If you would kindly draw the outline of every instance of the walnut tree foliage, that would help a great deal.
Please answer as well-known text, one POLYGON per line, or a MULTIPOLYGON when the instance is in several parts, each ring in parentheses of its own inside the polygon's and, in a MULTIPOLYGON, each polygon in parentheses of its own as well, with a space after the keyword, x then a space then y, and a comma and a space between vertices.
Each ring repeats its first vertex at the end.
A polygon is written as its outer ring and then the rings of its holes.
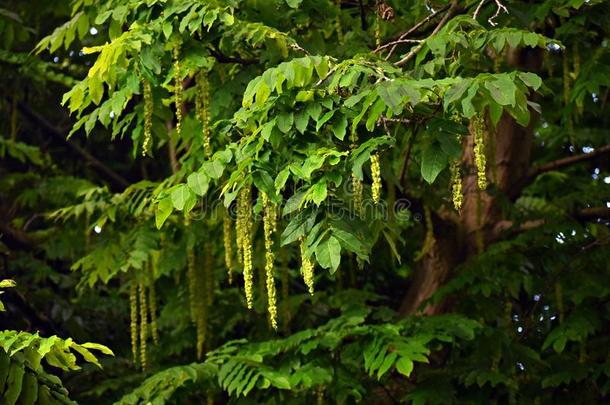
POLYGON ((41 403, 181 404, 186 403, 549 403, 602 403, 609 395, 610 181, 608 3, 600 0, 495 1, 291 0, 75 0, 66 5, 41 0, 38 8, 4 1, 0 6, 0 73, 4 90, 0 105, 0 209, 1 278, 7 280, 0 336, 0 404, 41 403))

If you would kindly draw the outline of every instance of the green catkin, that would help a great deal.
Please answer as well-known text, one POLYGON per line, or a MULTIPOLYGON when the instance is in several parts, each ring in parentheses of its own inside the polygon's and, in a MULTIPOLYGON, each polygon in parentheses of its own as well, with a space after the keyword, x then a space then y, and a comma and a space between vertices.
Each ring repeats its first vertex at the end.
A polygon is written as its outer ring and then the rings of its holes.
POLYGON ((379 158, 378 154, 373 154, 370 158, 371 162, 372 184, 372 198, 374 203, 377 204, 379 203, 381 196, 381 190, 382 186, 380 165, 379 158))
POLYGON ((157 319, 156 293, 155 286, 155 281, 157 270, 156 271, 157 263, 157 259, 153 257, 150 263, 149 291, 149 298, 148 298, 150 318, 150 323, 152 338, 155 345, 159 345, 159 339, 157 319))
POLYGON ((474 140, 474 153, 475 163, 477 170, 477 182, 479 190, 484 190, 487 188, 486 169, 486 161, 484 139, 484 123, 483 119, 479 114, 472 119, 472 128, 474 140))
POLYGON ((252 252, 252 237, 251 233, 252 225, 252 210, 250 196, 252 187, 248 184, 239 191, 238 198, 238 210, 237 214, 239 223, 237 230, 238 234, 237 238, 239 247, 241 251, 243 267, 244 287, 247 305, 248 309, 252 309, 253 303, 253 275, 252 252))
POLYGON ((144 128, 143 130, 144 136, 142 148, 142 156, 150 155, 151 150, 152 136, 152 124, 153 104, 152 91, 150 82, 144 79, 143 78, 142 84, 143 88, 144 108, 144 128))
POLYGON ((205 343, 207 336, 207 328, 208 312, 212 302, 213 286, 213 281, 210 276, 212 272, 213 257, 211 251, 211 247, 209 243, 205 245, 204 251, 203 272, 196 272, 195 277, 195 281, 197 288, 201 293, 197 295, 195 304, 197 313, 196 322, 196 343, 197 359, 199 360, 203 357, 205 343))
POLYGON ((337 9, 337 13, 335 17, 335 27, 337 35, 339 45, 343 45, 344 43, 344 35, 342 27, 341 18, 341 0, 336 0, 337 9))
POLYGON ((132 355, 134 364, 137 364, 138 358, 138 299, 137 284, 134 276, 131 281, 129 293, 130 313, 130 321, 131 343, 132 355))
POLYGON ((214 257, 211 243, 207 243, 205 246, 205 253, 204 268, 206 292, 206 303, 209 307, 213 304, 214 292, 214 257))
POLYGON ((190 244, 187 248, 186 256, 187 260, 187 276, 189 296, 189 300, 191 317, 191 321, 196 325, 197 317, 196 295, 197 287, 195 270, 195 256, 193 247, 190 244))
POLYGON ((182 122, 182 111, 183 89, 183 85, 182 81, 180 59, 180 47, 179 43, 176 43, 173 48, 174 72, 174 96, 176 121, 176 135, 179 140, 181 136, 182 122))
POLYGON ((301 236, 300 241, 300 247, 301 261, 302 265, 301 270, 304 282, 306 285, 311 296, 314 294, 314 266, 309 257, 306 256, 305 250, 305 238, 301 236))
POLYGON ((276 229, 277 215, 276 206, 269 201, 267 194, 262 193, 264 216, 263 222, 264 227, 265 247, 265 270, 266 286, 268 305, 268 310, 270 322, 273 329, 277 331, 278 327, 277 320, 277 314, 276 291, 274 271, 274 264, 275 256, 273 250, 273 235, 276 229))
POLYGON ((232 255, 233 257, 232 249, 231 220, 227 212, 223 210, 223 232, 224 254, 225 264, 227 272, 228 281, 231 286, 233 280, 232 269, 232 255))
POLYGON ((461 209, 463 202, 462 184, 462 180, 460 170, 460 162, 456 158, 451 164, 450 169, 451 179, 452 199, 455 209, 459 212, 461 209))
POLYGON ((352 173, 352 182, 353 200, 355 212, 357 216, 361 218, 363 215, 363 187, 362 182, 358 179, 354 173, 352 173))
POLYGON ((144 277, 142 277, 139 283, 139 297, 140 319, 140 362, 142 370, 147 370, 147 349, 146 345, 147 341, 148 324, 147 315, 146 290, 146 286, 144 281, 144 277))
POLYGON ((211 148, 210 113, 209 106, 210 106, 209 89, 209 81, 205 72, 199 72, 196 79, 197 89, 197 93, 196 97, 197 103, 197 114, 202 124, 202 143, 205 156, 210 157, 212 152, 211 148))

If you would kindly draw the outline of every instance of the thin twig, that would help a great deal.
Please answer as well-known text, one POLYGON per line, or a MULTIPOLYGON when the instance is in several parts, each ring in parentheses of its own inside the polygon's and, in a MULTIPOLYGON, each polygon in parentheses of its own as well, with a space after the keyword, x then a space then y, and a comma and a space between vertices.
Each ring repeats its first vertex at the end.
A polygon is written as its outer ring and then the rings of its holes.
MULTIPOLYGON (((398 40, 403 40, 410 35, 416 31, 421 27, 441 13, 448 9, 450 7, 449 3, 438 10, 429 15, 420 21, 399 37, 398 40)), ((390 51, 384 60, 389 60, 396 48, 397 44, 395 44, 390 51)))
POLYGON ((415 43, 415 44, 423 42, 423 40, 417 39, 400 39, 393 41, 380 46, 380 47, 377 48, 372 52, 376 53, 382 50, 391 46, 393 46, 405 43, 415 43))
MULTIPOLYGON (((447 12, 443 17, 434 30, 428 38, 429 38, 437 34, 440 30, 453 16, 457 12, 458 4, 455 0, 451 5, 447 12)), ((415 47, 402 59, 394 64, 398 66, 402 66, 409 62, 417 53, 421 50, 425 43, 425 40, 415 47)))
POLYGON ((473 19, 476 20, 481 9, 486 0, 481 0, 478 5, 473 14, 473 19))
POLYGON ((593 159, 604 154, 610 153, 610 145, 607 145, 600 147, 589 153, 585 153, 567 157, 555 160, 551 162, 532 168, 528 174, 528 177, 532 178, 537 176, 542 173, 555 170, 567 166, 583 161, 593 159))
POLYGON ((488 22, 493 26, 497 25, 497 23, 495 23, 495 19, 499 16, 500 12, 506 13, 508 14, 509 13, 507 8, 499 1, 501 0, 495 0, 495 3, 497 7, 496 11, 494 15, 488 19, 488 22))

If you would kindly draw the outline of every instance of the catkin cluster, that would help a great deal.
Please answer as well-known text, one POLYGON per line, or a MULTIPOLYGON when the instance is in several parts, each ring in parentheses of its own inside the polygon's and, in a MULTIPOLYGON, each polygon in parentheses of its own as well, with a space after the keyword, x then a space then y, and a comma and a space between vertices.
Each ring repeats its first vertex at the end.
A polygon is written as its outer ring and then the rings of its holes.
POLYGON ((380 200, 382 183, 381 182, 381 174, 379 158, 378 154, 373 154, 370 158, 371 163, 372 181, 373 179, 372 188, 372 198, 374 203, 377 204, 380 200))
POLYGON ((301 236, 300 241, 300 249, 301 259, 302 265, 301 270, 304 282, 308 288, 309 293, 312 295, 314 294, 314 266, 310 258, 306 255, 305 248, 305 238, 301 236))
POLYGON ((462 182, 460 170, 460 164, 459 160, 455 160, 451 163, 450 170, 451 179, 452 197, 453 205, 457 211, 460 211, 463 203, 462 182))
POLYGON ((232 249, 232 243, 231 226, 232 228, 231 220, 227 212, 225 210, 223 213, 223 234, 224 254, 225 264, 227 272, 229 284, 232 284, 232 258, 233 254, 232 249))
POLYGON ((155 281, 157 270, 157 261, 155 257, 150 263, 149 295, 148 301, 149 305, 150 319, 150 324, 152 335, 153 341, 155 344, 159 344, 159 338, 157 320, 156 294, 155 285, 155 281))
POLYGON ((150 155, 151 146, 152 138, 152 123, 153 105, 153 101, 151 85, 149 81, 144 79, 142 84, 143 84, 144 112, 144 134, 142 156, 150 155))
POLYGON ((138 288, 139 292, 140 320, 140 362, 142 370, 146 370, 147 366, 147 346, 146 348, 148 326, 147 313, 148 307, 146 301, 146 287, 143 276, 140 280, 138 288))
POLYGON ((484 122, 482 116, 477 116, 473 118, 472 124, 472 128, 474 139, 474 151, 475 163, 477 170, 477 183, 480 190, 485 190, 487 186, 486 171, 486 161, 484 139, 484 122))
POLYGON ((130 310, 130 321, 131 343, 132 355, 134 364, 137 364, 138 358, 138 290, 138 286, 134 277, 130 284, 129 296, 130 310))
POLYGON ((209 107, 210 106, 209 89, 209 81, 205 72, 199 72, 196 79, 197 90, 196 99, 196 112, 202 124, 202 142, 205 155, 210 156, 212 151, 211 150, 210 112, 209 107))
POLYGON ((176 124, 176 133, 178 140, 181 136, 182 122, 182 114, 183 86, 181 73, 180 56, 180 46, 177 42, 173 48, 174 70, 174 100, 175 104, 176 124))
POLYGON ((194 248, 192 244, 188 242, 186 251, 187 261, 187 274, 191 320, 196 328, 196 343, 197 357, 199 360, 202 356, 206 335, 208 300, 209 291, 206 287, 206 266, 204 266, 203 273, 197 270, 196 258, 194 248))
POLYGON ((253 304, 253 275, 252 252, 252 218, 251 195, 251 185, 248 184, 242 187, 239 192, 237 199, 236 240, 238 251, 238 257, 241 256, 241 261, 243 265, 244 286, 247 304, 247 308, 251 309, 253 304))
POLYGON ((358 179, 354 173, 352 173, 352 186, 353 198, 354 208, 356 213, 358 217, 363 217, 363 186, 362 182, 358 179))
POLYGON ((275 205, 270 202, 266 193, 262 193, 262 197, 264 214, 263 224, 264 226, 265 248, 265 271, 267 292, 268 304, 268 311, 271 325, 275 331, 277 328, 277 303, 274 270, 274 264, 275 256, 273 250, 274 245, 273 240, 273 236, 276 231, 277 223, 277 210, 275 205))

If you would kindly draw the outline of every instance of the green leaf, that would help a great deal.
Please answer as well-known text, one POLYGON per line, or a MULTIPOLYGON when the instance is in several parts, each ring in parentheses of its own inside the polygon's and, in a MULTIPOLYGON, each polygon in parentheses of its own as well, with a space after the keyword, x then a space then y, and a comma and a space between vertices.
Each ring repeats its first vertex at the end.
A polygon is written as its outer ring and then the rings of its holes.
POLYGON ((220 159, 212 159, 214 160, 204 162, 202 165, 202 169, 203 173, 213 179, 219 179, 222 175, 224 171, 224 165, 220 159))
POLYGON ((327 186, 326 181, 319 181, 311 187, 310 191, 311 195, 311 198, 314 203, 319 206, 326 198, 327 196, 327 186))
POLYGON ((292 112, 283 112, 278 115, 277 120, 277 126, 283 133, 287 133, 291 128, 294 122, 294 116, 292 112))
POLYGON ((346 117, 342 114, 339 119, 335 120, 332 124, 331 128, 334 135, 334 136, 340 140, 343 140, 345 136, 346 132, 347 125, 347 121, 346 117))
POLYGON ((171 194, 171 198, 173 206, 176 210, 182 211, 184 208, 187 201, 189 197, 190 189, 184 184, 178 184, 171 194))
POLYGON ((167 196, 160 200, 157 205, 155 211, 155 222, 157 229, 160 229, 173 210, 173 205, 171 196, 167 196))
POLYGON ((414 367, 413 361, 412 360, 406 357, 402 357, 397 361, 396 361, 395 365, 398 372, 407 377, 409 377, 414 367))
POLYGON ((514 106, 516 101, 515 94, 517 89, 515 84, 508 74, 503 74, 497 75, 495 80, 489 80, 485 81, 485 88, 487 88, 495 102, 501 105, 509 105, 514 106))
POLYGON ((331 274, 334 274, 338 268, 341 260, 341 246, 338 240, 334 236, 330 236, 329 238, 317 245, 315 252, 316 258, 321 267, 331 270, 331 274))
POLYGON ((196 194, 200 196, 205 195, 208 189, 209 185, 209 180, 208 176, 201 172, 196 172, 189 175, 187 179, 187 183, 191 190, 196 194))
POLYGON ((440 172, 444 169, 447 164, 447 156, 437 142, 433 142, 424 146, 422 153, 421 172, 423 179, 432 184, 440 172))
POLYGON ((537 75, 533 73, 527 72, 518 72, 519 77, 525 85, 536 90, 538 90, 542 84, 542 79, 537 75))

